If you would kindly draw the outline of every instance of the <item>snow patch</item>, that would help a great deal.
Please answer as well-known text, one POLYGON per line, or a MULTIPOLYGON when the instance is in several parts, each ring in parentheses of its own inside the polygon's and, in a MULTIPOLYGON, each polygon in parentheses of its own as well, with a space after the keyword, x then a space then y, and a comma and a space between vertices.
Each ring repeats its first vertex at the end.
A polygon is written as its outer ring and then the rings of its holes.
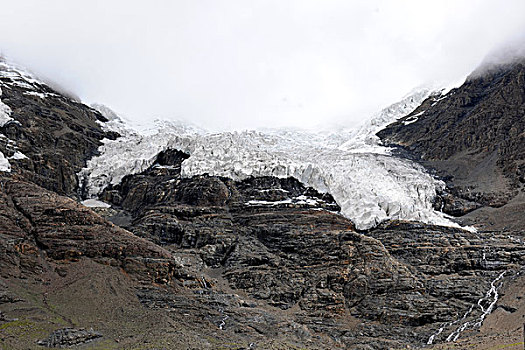
POLYGON ((276 201, 254 200, 248 200, 245 204, 249 206, 276 206, 286 204, 294 204, 301 205, 316 206, 320 204, 324 203, 324 201, 317 198, 310 197, 304 196, 306 195, 302 195, 294 198, 289 198, 282 200, 276 201))
POLYGON ((33 91, 28 91, 24 92, 24 95, 33 96, 34 96, 38 97, 42 99, 46 98, 47 95, 44 93, 33 91))
POLYGON ((261 193, 276 192, 276 191, 279 192, 288 193, 289 191, 283 189, 279 189, 275 188, 277 189, 264 189, 256 190, 261 193))
POLYGON ((83 201, 82 200, 81 204, 87 207, 94 208, 110 208, 111 206, 111 205, 96 199, 88 199, 83 201))
POLYGON ((17 160, 28 159, 28 157, 26 155, 19 151, 15 151, 15 152, 9 159, 17 160))
POLYGON ((35 90, 45 84, 40 80, 38 79, 32 74, 26 70, 10 62, 3 61, 0 57, 0 77, 10 79, 10 84, 18 86, 28 90, 35 90))
MULTIPOLYGON (((9 106, 8 106, 1 101, 1 98, 0 100, 0 127, 2 127, 10 121, 15 120, 10 116, 12 112, 12 111, 9 106)), ((2 95, 2 91, 0 87, 0 98, 2 95)))
POLYGON ((9 161, 5 158, 4 154, 0 151, 0 172, 9 172, 11 171, 11 167, 9 161))
POLYGON ((413 123, 417 121, 418 119, 418 117, 416 116, 412 116, 403 121, 403 125, 408 125, 413 123))

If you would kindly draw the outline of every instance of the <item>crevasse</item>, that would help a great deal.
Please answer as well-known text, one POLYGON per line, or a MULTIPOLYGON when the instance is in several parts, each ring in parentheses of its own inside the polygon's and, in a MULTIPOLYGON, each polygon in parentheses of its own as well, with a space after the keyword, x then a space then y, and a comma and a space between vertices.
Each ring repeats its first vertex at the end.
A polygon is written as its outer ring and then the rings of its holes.
MULTIPOLYGON (((438 188, 445 186, 442 182, 435 179, 416 163, 391 156, 388 149, 380 145, 375 133, 387 124, 409 113, 431 94, 430 90, 422 89, 380 112, 358 131, 341 131, 329 133, 320 133, 292 130, 275 130, 211 133, 195 129, 187 125, 158 121, 156 130, 145 132, 133 131, 113 115, 103 127, 119 131, 123 136, 114 140, 105 140, 98 156, 93 158, 79 174, 87 198, 94 198, 109 184, 118 184, 125 175, 139 173, 151 165, 159 152, 167 148, 174 148, 190 154, 190 158, 183 162, 182 173, 185 177, 202 174, 214 175, 242 179, 251 176, 269 176, 285 177, 292 176, 321 192, 329 192, 341 207, 342 214, 353 221, 358 229, 368 229, 387 219, 410 220, 457 227, 443 213, 433 210, 432 202, 438 188)), ((107 110, 98 108, 107 115, 107 110)))

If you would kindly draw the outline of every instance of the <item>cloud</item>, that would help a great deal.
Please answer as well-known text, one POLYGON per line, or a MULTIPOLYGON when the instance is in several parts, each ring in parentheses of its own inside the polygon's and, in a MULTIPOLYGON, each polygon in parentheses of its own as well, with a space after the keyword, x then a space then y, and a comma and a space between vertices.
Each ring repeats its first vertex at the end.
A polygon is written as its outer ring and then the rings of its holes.
POLYGON ((489 50, 517 33, 525 33, 525 3, 521 0, 509 0, 503 3, 485 0, 473 1, 337 1, 289 0, 219 1, 205 0, 149 1, 52 1, 24 0, 3 4, 0 16, 0 50, 16 61, 55 81, 87 102, 103 102, 133 120, 144 121, 158 117, 188 120, 211 129, 235 129, 265 126, 288 126, 311 127, 321 124, 334 123, 355 126, 381 107, 398 99, 414 87, 432 81, 449 82, 464 78, 478 65, 489 50))
POLYGON ((502 65, 512 64, 517 61, 522 61, 525 57, 525 33, 519 33, 516 35, 508 38, 508 40, 502 42, 490 51, 484 58, 480 66, 468 77, 473 78, 478 77, 484 74, 492 71, 502 65))

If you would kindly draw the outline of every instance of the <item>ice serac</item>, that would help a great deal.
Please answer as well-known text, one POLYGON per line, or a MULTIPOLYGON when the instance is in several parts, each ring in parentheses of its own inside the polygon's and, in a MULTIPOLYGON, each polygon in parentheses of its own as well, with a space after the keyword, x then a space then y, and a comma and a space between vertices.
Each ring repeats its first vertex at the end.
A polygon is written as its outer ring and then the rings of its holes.
POLYGON ((126 136, 112 140, 105 140, 99 150, 101 155, 91 159, 79 175, 84 186, 85 197, 95 197, 109 184, 118 184, 125 175, 139 173, 151 165, 159 152, 169 148, 177 149, 191 155, 182 165, 182 174, 186 177, 203 174, 229 177, 238 180, 251 176, 293 177, 321 192, 330 192, 341 207, 342 214, 353 221, 359 229, 368 229, 387 219, 411 220, 442 225, 455 225, 441 213, 434 211, 432 204, 437 189, 443 186, 442 182, 435 179, 420 166, 410 161, 391 156, 388 149, 380 145, 374 134, 382 126, 409 113, 431 94, 431 90, 425 89, 409 96, 402 101, 387 108, 373 118, 368 125, 357 133, 339 132, 326 134, 295 130, 276 130, 208 133, 187 126, 165 122, 158 124, 155 132, 143 133, 129 130, 123 133, 119 125, 119 131, 126 136))

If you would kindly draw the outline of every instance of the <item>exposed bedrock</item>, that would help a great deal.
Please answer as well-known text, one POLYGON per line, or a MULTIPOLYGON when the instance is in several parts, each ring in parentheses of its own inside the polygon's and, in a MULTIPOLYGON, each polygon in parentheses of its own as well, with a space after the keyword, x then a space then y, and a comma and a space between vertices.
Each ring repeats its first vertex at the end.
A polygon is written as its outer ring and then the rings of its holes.
POLYGON ((0 258, 4 267, 3 272, 4 276, 20 277, 28 273, 39 273, 45 269, 47 260, 65 262, 74 262, 84 258, 89 258, 101 263, 120 267, 130 272, 136 272, 140 278, 154 282, 166 283, 172 279, 174 269, 169 252, 108 222, 98 215, 69 198, 61 196, 30 183, 6 178, 0 178, 0 218, 0 230, 2 254, 0 258))

